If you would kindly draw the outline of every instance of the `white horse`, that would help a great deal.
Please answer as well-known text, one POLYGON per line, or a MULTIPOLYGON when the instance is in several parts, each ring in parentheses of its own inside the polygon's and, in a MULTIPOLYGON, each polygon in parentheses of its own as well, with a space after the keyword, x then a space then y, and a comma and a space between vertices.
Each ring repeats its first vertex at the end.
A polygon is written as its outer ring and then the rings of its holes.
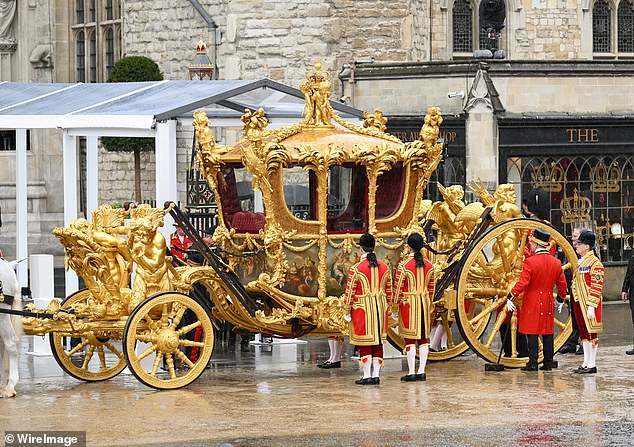
MULTIPOLYGON (((19 379, 19 351, 21 332, 21 317, 0 313, 0 353, 1 365, 0 374, 0 397, 4 398, 9 397, 14 397, 16 394, 15 387, 19 379)), ((10 296, 14 297, 12 305, 6 305, 6 299, 0 302, 0 309, 10 309, 21 310, 21 290, 12 264, 1 258, 0 259, 0 291, 5 297, 10 296)))

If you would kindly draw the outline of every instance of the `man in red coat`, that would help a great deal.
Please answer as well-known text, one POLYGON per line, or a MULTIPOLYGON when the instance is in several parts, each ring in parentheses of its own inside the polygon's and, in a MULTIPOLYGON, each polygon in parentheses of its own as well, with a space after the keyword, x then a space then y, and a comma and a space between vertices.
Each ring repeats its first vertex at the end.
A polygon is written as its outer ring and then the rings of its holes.
POLYGON ((360 262, 351 267, 348 276, 346 290, 343 297, 344 317, 350 324, 350 342, 358 347, 363 377, 354 382, 359 385, 380 385, 379 373, 383 363, 383 345, 387 339, 388 325, 388 305, 392 305, 392 288, 391 273, 385 264, 377 260, 374 250, 375 246, 375 238, 367 232, 360 237, 359 244, 364 253, 360 262))
POLYGON ((191 247, 192 241, 187 237, 182 229, 178 223, 173 223, 176 231, 170 235, 170 250, 173 256, 177 258, 181 261, 184 261, 185 251, 191 247))
POLYGON ((529 237, 530 248, 535 255, 525 258, 520 278, 510 292, 507 307, 512 312, 515 308, 514 301, 519 295, 523 294, 519 319, 519 332, 527 335, 529 360, 523 371, 538 371, 538 336, 542 335, 544 359, 541 370, 551 370, 554 352, 554 304, 553 289, 556 284, 558 296, 563 299, 566 295, 567 286, 561 263, 558 259, 552 256, 547 249, 550 238, 550 233, 541 229, 535 229, 533 235, 529 237))
POLYGON ((419 233, 414 233, 407 238, 407 243, 414 256, 400 264, 397 270, 394 293, 394 300, 399 306, 399 333, 405 340, 405 351, 409 370, 407 375, 401 377, 402 382, 426 381, 425 365, 428 357, 431 322, 432 303, 435 284, 433 266, 429 261, 425 260, 421 252, 425 242, 419 233), (416 347, 417 342, 420 362, 418 371, 415 370, 416 347))
POLYGON ((587 230, 583 230, 580 234, 575 248, 577 253, 581 256, 577 269, 574 273, 571 289, 573 298, 573 310, 577 322, 584 353, 584 363, 573 372, 580 374, 593 374, 597 373, 596 362, 596 356, 598 348, 598 334, 603 331, 602 318, 602 295, 604 275, 604 267, 595 254, 593 248, 596 241, 595 235, 587 230))

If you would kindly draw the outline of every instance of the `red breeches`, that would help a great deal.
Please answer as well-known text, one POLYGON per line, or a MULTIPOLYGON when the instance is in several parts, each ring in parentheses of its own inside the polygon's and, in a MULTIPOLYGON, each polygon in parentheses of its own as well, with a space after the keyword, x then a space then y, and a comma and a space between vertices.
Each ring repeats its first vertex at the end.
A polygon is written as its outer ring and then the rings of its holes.
POLYGON ((383 358, 383 345, 376 345, 372 346, 358 346, 358 349, 360 358, 362 358, 368 355, 371 355, 372 357, 383 358))
POLYGON ((579 302, 573 302, 573 309, 575 317, 579 331, 580 338, 583 342, 583 340, 594 340, 598 338, 598 334, 594 333, 589 333, 587 329, 581 308, 579 302))
POLYGON ((429 338, 422 338, 417 340, 415 339, 405 339, 405 344, 408 345, 416 345, 417 341, 419 346, 426 345, 424 344, 429 344, 429 338))

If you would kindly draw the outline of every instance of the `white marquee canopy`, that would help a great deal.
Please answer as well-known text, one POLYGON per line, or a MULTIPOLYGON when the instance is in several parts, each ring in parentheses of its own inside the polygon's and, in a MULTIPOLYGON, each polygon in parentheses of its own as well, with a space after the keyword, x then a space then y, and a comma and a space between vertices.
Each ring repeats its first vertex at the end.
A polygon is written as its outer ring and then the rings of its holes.
MULTIPOLYGON (((86 137, 87 215, 98 206, 98 188, 97 142, 100 136, 141 137, 154 137, 156 141, 156 203, 163 203, 169 200, 177 201, 176 148, 176 121, 191 123, 193 111, 204 109, 215 127, 239 127, 245 108, 256 109, 262 107, 265 111, 271 127, 281 127, 301 120, 305 97, 301 91, 268 79, 254 80, 174 81, 169 80, 152 82, 68 84, 0 82, 0 129, 16 129, 16 255, 19 260, 28 256, 27 209, 27 129, 61 129, 63 139, 64 225, 77 218, 77 154, 79 137, 86 137)), ((333 108, 343 117, 349 119, 363 119, 363 112, 343 104, 330 101, 333 108)), ((77 278, 71 271, 66 278, 67 294, 77 289, 77 278)), ((27 265, 20 264, 18 274, 21 285, 27 284, 27 265)))

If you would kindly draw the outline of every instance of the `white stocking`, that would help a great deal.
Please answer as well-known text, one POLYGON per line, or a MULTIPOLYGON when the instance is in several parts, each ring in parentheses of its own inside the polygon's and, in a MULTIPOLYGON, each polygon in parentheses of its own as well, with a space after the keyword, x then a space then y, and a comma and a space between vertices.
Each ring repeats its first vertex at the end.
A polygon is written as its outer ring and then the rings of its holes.
POLYGON ((407 361, 408 365, 408 374, 411 375, 415 374, 415 370, 416 350, 416 346, 414 345, 408 345, 408 349, 409 348, 406 352, 407 361))
POLYGON ((425 344, 426 345, 419 346, 419 359, 420 363, 419 365, 418 374, 424 374, 429 351, 429 345, 425 344))
POLYGON ((334 344, 334 348, 332 362, 340 362, 341 360, 342 353, 343 349, 343 340, 336 339, 334 344))
MULTIPOLYGON (((596 357, 598 348, 598 344, 594 344, 591 342, 588 343, 589 347, 589 354, 588 363, 587 367, 590 368, 596 367, 596 357)), ((584 351, 585 353, 585 349, 584 347, 584 351)))
POLYGON ((584 358, 582 366, 584 368, 588 367, 591 347, 591 343, 587 341, 583 341, 583 351, 584 358))
POLYGON ((374 378, 378 378, 380 374, 380 371, 382 363, 382 359, 378 358, 373 358, 372 361, 373 368, 372 373, 372 377, 374 378))
POLYGON ((440 344, 441 350, 446 350, 448 347, 448 337, 446 332, 444 326, 440 326, 442 327, 442 335, 440 344))
POLYGON ((336 346, 337 340, 332 339, 328 339, 328 340, 330 355, 327 361, 331 363, 335 361, 334 359, 336 350, 336 346))
POLYGON ((362 364, 363 378, 370 378, 371 376, 371 369, 373 361, 371 356, 367 356, 364 363, 363 361, 362 364))
POLYGON ((430 347, 436 350, 439 350, 439 345, 442 334, 440 330, 442 326, 439 322, 438 324, 437 324, 431 328, 430 339, 431 340, 430 347))

